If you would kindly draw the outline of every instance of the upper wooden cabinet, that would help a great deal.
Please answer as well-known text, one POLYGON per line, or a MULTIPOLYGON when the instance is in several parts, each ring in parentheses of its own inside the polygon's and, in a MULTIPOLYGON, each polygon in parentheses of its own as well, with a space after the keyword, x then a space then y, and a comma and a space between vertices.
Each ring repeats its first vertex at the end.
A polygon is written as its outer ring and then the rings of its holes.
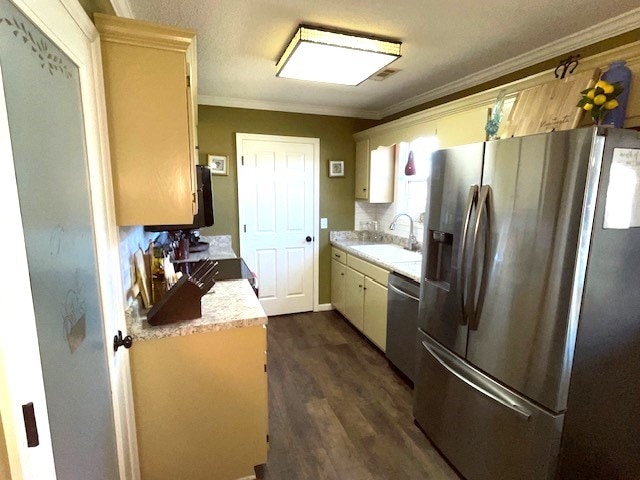
POLYGON ((355 165, 355 199, 361 199, 368 200, 369 196, 369 162, 370 156, 369 143, 369 139, 356 140, 355 165))
POLYGON ((376 150, 370 151, 369 146, 370 146, 369 139, 356 140, 356 161, 355 184, 355 198, 367 200, 371 203, 390 203, 394 201, 394 191, 396 146, 384 147, 378 147, 376 150))
POLYGON ((114 193, 117 221, 118 225, 190 224, 197 209, 195 164, 197 163, 196 146, 197 105, 195 32, 110 16, 95 14, 94 19, 101 38, 102 54, 114 193))

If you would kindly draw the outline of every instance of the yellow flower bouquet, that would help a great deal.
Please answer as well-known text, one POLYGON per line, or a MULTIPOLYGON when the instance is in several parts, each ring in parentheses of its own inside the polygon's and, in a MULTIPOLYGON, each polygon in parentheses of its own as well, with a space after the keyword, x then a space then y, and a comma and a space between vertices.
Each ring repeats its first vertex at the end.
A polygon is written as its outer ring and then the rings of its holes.
POLYGON ((595 124, 600 125, 610 111, 618 107, 618 102, 616 99, 624 90, 622 84, 618 82, 611 84, 603 80, 599 80, 593 88, 584 90, 580 93, 583 95, 577 105, 586 111, 590 112, 592 118, 595 124))

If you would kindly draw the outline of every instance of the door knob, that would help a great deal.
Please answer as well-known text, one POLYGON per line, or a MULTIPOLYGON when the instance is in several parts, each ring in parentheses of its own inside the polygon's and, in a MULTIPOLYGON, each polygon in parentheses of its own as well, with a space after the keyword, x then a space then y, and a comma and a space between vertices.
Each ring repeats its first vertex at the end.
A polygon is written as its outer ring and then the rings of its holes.
POLYGON ((133 340, 131 336, 129 335, 123 338, 122 333, 119 329, 118 331, 118 335, 114 335, 114 351, 117 351, 120 346, 122 346, 127 349, 131 348, 133 340))
POLYGON ((312 237, 310 236, 306 236, 306 240, 307 242, 311 242, 312 241, 312 237))

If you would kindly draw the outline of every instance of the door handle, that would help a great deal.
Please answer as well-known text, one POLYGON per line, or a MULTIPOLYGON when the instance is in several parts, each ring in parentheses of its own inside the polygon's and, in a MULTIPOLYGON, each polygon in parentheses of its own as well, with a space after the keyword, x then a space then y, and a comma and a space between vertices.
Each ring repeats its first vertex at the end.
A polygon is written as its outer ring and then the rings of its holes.
POLYGON ((479 189, 479 185, 472 185, 469 190, 465 215, 465 219, 462 232, 462 237, 460 245, 460 256, 458 272, 458 286, 460 305, 462 313, 460 325, 467 325, 467 313, 465 303, 465 297, 464 290, 466 283, 466 269, 465 271, 466 249, 467 237, 474 203, 478 196, 479 189))
POLYGON ((33 401, 28 403, 22 405, 23 415, 25 427, 25 431, 27 440, 27 446, 31 448, 39 446, 39 437, 35 413, 33 401))
POLYGON ((507 392, 492 384, 490 380, 468 368, 460 367, 458 362, 453 354, 436 345, 431 345, 430 342, 422 340, 422 345, 438 363, 453 375, 476 391, 508 409, 528 422, 531 417, 531 413, 520 402, 515 396, 507 392))
POLYGON ((415 302, 419 302, 419 298, 418 298, 403 291, 402 291, 393 285, 389 283, 388 288, 400 295, 415 301, 415 302))
POLYGON ((308 242, 311 242, 312 241, 312 237, 310 236, 306 236, 305 240, 308 242))
POLYGON ((114 352, 115 352, 122 346, 127 349, 131 348, 133 340, 131 336, 129 335, 123 338, 122 333, 122 331, 118 330, 118 334, 114 336, 114 344, 113 342, 114 352))
MULTIPOLYGON (((474 234, 471 252, 472 263, 471 268, 471 287, 470 287, 472 307, 471 317, 469 320, 469 328, 473 330, 477 330, 478 324, 478 305, 475 301, 476 280, 477 278, 476 267, 477 263, 475 258, 476 254, 476 249, 480 226, 482 219, 485 214, 487 219, 486 226, 485 251, 485 256, 489 245, 490 226, 489 203, 491 189, 489 185, 483 185, 480 191, 478 202, 477 213, 474 229, 474 234)), ((485 258, 483 262, 483 274, 487 267, 485 258)), ((481 287, 483 283, 481 279, 481 287)))

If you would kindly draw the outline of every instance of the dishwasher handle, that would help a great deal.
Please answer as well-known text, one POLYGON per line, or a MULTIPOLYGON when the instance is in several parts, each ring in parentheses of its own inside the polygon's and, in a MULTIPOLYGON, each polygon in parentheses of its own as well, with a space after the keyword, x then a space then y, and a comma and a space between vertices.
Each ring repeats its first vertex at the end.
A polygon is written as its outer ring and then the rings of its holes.
POLYGON ((418 298, 403 291, 399 289, 393 285, 389 283, 388 288, 400 295, 411 299, 417 302, 419 302, 419 298, 418 298))

